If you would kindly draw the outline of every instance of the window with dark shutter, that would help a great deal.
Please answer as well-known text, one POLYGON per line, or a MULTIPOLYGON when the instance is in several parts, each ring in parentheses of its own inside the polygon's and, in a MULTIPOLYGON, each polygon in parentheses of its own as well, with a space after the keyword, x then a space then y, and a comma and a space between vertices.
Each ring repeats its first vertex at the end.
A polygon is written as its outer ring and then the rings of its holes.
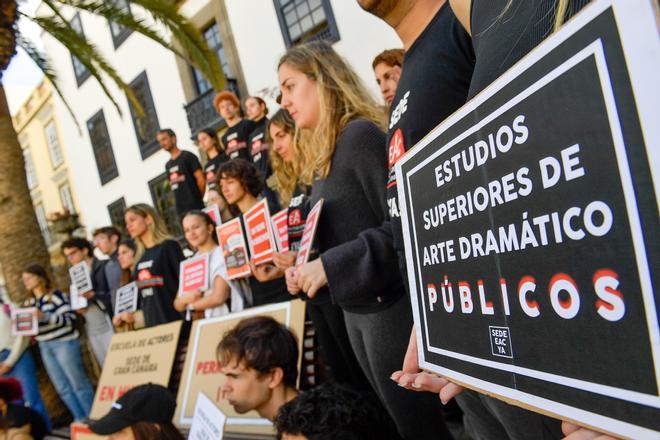
MULTIPOLYGON (((109 22, 110 30, 113 42, 114 48, 117 49, 126 39, 132 32, 132 30, 120 24, 110 21, 109 22)), ((114 5, 118 8, 130 14, 131 12, 130 5, 127 0, 113 0, 114 5)))
POLYGON ((87 121, 87 129, 94 154, 102 186, 118 176, 118 171, 104 115, 102 110, 101 110, 87 121))
POLYGON ((164 173, 149 181, 148 183, 154 205, 159 213, 163 218, 169 231, 173 236, 178 237, 183 235, 176 211, 176 207, 174 195, 170 187, 167 173, 164 173))
MULTIPOLYGON (((91 75, 87 68, 78 58, 73 55, 71 55, 72 62, 74 73, 76 80, 78 86, 82 85, 87 78, 91 75)), ((76 13, 69 22, 73 30, 75 30, 78 34, 84 38, 84 33, 81 19, 79 13, 76 13)))
POLYGON ((112 225, 116 227, 122 232, 122 236, 126 236, 126 230, 124 217, 124 213, 126 209, 126 205, 124 197, 121 198, 113 202, 107 206, 108 211, 112 225))
POLYGON ((129 101, 129 106, 134 127, 142 159, 145 159, 159 150, 159 145, 156 139, 157 132, 159 128, 159 122, 151 93, 146 72, 142 72, 138 77, 133 80, 129 85, 143 109, 143 114, 139 116, 129 101))

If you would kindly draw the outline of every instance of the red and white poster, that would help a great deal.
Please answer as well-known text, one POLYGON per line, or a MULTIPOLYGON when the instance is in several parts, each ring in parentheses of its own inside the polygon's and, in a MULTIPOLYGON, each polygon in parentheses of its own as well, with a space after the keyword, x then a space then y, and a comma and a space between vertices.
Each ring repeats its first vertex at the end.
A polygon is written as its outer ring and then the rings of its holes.
POLYGON ((214 222, 216 226, 218 226, 223 223, 222 222, 220 211, 218 206, 216 205, 211 205, 203 209, 203 213, 204 212, 209 215, 214 222))
POLYGON ((266 263, 272 261, 273 254, 277 249, 275 244, 270 215, 266 199, 262 199, 253 207, 244 214, 244 215, 251 258, 255 265, 266 263))
POLYGON ((240 218, 236 218, 216 227, 216 231, 219 243, 221 247, 226 266, 228 277, 229 280, 246 277, 250 275, 251 271, 248 258, 247 246, 244 239, 243 230, 240 218))
POLYGON ((320 199, 312 208, 309 213, 306 220, 302 238, 301 237, 300 248, 296 257, 295 267, 298 267, 308 262, 312 247, 321 211, 323 203, 323 199, 320 199))
POLYGON ((12 330, 12 334, 15 336, 33 336, 38 334, 37 307, 30 307, 28 308, 12 308, 11 314, 12 330))
POLYGON ((280 252, 285 252, 289 250, 288 233, 288 209, 283 209, 271 217, 273 228, 275 232, 274 236, 275 236, 277 247, 280 252))
POLYGON ((196 291, 206 291, 209 287, 209 256, 207 253, 184 260, 180 264, 180 275, 179 290, 180 294, 184 294, 196 291))

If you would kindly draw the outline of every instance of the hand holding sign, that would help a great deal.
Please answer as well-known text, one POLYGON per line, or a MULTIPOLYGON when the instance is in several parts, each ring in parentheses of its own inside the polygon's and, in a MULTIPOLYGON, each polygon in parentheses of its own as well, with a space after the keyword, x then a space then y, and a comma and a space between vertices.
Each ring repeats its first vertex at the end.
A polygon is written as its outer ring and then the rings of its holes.
POLYGON ((180 263, 180 278, 179 287, 180 295, 184 295, 202 291, 206 291, 209 287, 210 272, 209 271, 209 254, 203 254, 185 260, 180 263))
POLYGON ((319 289, 328 284, 328 282, 324 267, 320 258, 318 258, 295 269, 296 273, 297 284, 300 289, 305 292, 310 299, 315 297, 319 289))
POLYGON ((245 212, 243 217, 246 225, 248 241, 251 257, 255 264, 260 264, 272 261, 273 253, 277 250, 274 237, 272 224, 266 199, 262 199, 253 207, 249 210, 245 212))
POLYGON ((87 262, 83 261, 69 268, 69 273, 72 284, 75 285, 78 293, 84 294, 93 290, 93 286, 90 271, 87 262))
POLYGON ((116 291, 114 316, 121 316, 124 312, 133 313, 137 309, 138 293, 137 282, 132 282, 121 287, 116 291))
MULTIPOLYGON (((35 307, 30 307, 28 308, 12 308, 11 314, 12 330, 12 334, 15 336, 33 336, 38 334, 38 316, 41 312, 35 307)), ((40 317, 44 317, 42 313, 40 317)))

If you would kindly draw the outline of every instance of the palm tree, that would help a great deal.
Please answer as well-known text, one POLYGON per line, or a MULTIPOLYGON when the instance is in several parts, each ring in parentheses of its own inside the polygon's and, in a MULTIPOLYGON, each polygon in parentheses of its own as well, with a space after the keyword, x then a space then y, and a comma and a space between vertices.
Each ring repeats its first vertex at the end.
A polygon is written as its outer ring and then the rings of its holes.
POLYGON ((0 0, 0 265, 8 291, 14 300, 21 301, 23 290, 20 283, 21 270, 29 264, 37 262, 49 268, 49 254, 38 225, 26 179, 22 150, 13 126, 2 82, 2 75, 16 51, 17 46, 23 48, 50 81, 76 122, 76 118, 60 90, 56 76, 46 56, 38 50, 36 46, 22 35, 16 23, 19 19, 32 21, 67 47, 71 54, 77 58, 97 81, 120 115, 122 111, 106 86, 108 79, 116 84, 126 95, 138 114, 143 111, 132 91, 111 65, 96 49, 94 45, 73 29, 62 13, 67 7, 104 17, 110 21, 142 34, 183 58, 201 72, 218 91, 224 88, 225 80, 217 56, 211 52, 197 29, 179 13, 175 2, 166 0, 131 0, 132 5, 138 5, 144 12, 145 18, 139 18, 119 7, 112 1, 82 0, 42 0, 50 15, 30 16, 20 11, 15 0, 0 0), (160 33, 147 23, 157 23, 163 26, 178 43, 179 51, 160 33))

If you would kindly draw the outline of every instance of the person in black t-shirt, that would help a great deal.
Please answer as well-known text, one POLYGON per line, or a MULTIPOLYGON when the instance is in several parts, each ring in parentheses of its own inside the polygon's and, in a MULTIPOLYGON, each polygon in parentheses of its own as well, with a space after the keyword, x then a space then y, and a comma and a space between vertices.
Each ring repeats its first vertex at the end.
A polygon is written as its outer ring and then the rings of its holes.
MULTIPOLYGON (((238 158, 228 162, 222 165, 219 171, 220 177, 220 183, 223 195, 229 204, 237 207, 242 215, 258 203, 263 184, 253 164, 243 159, 238 158)), ((254 306, 292 300, 287 291, 282 272, 271 263, 261 264, 257 266, 251 263, 253 275, 248 278, 254 306)))
POLYGON ((230 159, 242 158, 252 162, 252 157, 248 146, 249 136, 256 127, 255 122, 251 120, 242 118, 240 112, 240 102, 237 96, 233 93, 229 91, 222 91, 215 96, 214 103, 216 109, 220 115, 225 121, 228 127, 222 137, 222 142, 225 151, 230 159))
MULTIPOLYGON (((469 36, 454 14, 448 3, 438 2, 431 4, 421 1, 411 2, 404 11, 391 4, 380 1, 358 0, 362 7, 383 19, 395 29, 403 41, 405 50, 404 66, 390 116, 387 145, 389 158, 388 201, 392 223, 394 246, 400 257, 402 273, 406 275, 402 231, 398 206, 394 165, 403 154, 420 140, 437 125, 466 102, 474 67, 474 54, 469 36)), ((463 391, 463 388, 443 378, 420 372, 417 362, 416 338, 413 331, 401 371, 395 372, 392 377, 401 386, 418 391, 430 390, 439 394, 442 401, 447 402, 454 397, 465 414, 466 430, 477 438, 506 437, 515 439, 530 438, 556 438, 559 434, 557 421, 472 391, 463 391)), ((465 11, 458 9, 459 15, 463 16, 465 11)))
POLYGON ((443 420, 440 403, 434 396, 409 394, 389 379, 391 372, 398 368, 409 339, 409 329, 412 324, 412 312, 398 273, 396 255, 391 251, 387 260, 374 254, 379 271, 386 274, 392 272, 397 275, 389 285, 379 286, 374 283, 359 291, 347 286, 353 282, 350 276, 361 269, 352 266, 350 250, 341 245, 351 242, 363 231, 381 226, 386 216, 385 186, 387 175, 387 159, 384 148, 385 138, 383 112, 359 81, 356 75, 327 42, 313 42, 292 47, 280 60, 278 71, 283 106, 291 115, 305 140, 301 147, 306 153, 297 157, 302 168, 301 181, 312 181, 311 204, 323 199, 324 203, 319 220, 316 237, 320 257, 305 264, 286 271, 287 285, 291 293, 305 292, 313 299, 321 286, 327 285, 333 301, 342 308, 351 345, 364 372, 382 403, 396 423, 399 433, 406 439, 428 439, 451 438, 443 420))
POLYGON ((253 162, 264 181, 264 185, 263 196, 267 199, 270 211, 273 213, 280 210, 280 206, 277 194, 270 188, 274 185, 271 178, 272 172, 270 157, 270 145, 267 138, 266 128, 268 123, 268 109, 264 100, 259 97, 253 96, 245 99, 245 106, 248 117, 255 122, 256 126, 249 136, 248 143, 253 162))
POLYGON ((398 87, 398 82, 400 78, 403 61, 404 51, 401 49, 390 49, 382 52, 376 56, 372 63, 373 70, 382 95, 388 109, 391 105, 398 87))
POLYGON ((206 185, 205 177, 198 159, 193 153, 180 149, 177 145, 177 139, 173 130, 169 129, 160 129, 157 134, 157 139, 161 148, 169 153, 171 157, 168 161, 165 166, 171 189, 174 193, 177 213, 179 217, 189 210, 204 208, 203 197, 206 185))
MULTIPOLYGON (((178 292, 180 263, 185 258, 178 242, 170 238, 164 222, 155 209, 147 204, 136 204, 126 209, 125 214, 126 228, 131 237, 136 241, 138 250, 135 258, 139 258, 136 264, 133 278, 137 281, 139 308, 143 311, 145 327, 151 327, 182 319, 184 317, 174 309, 174 301, 178 292)), ((125 321, 129 323, 133 322, 130 313, 125 321)))
POLYGON ((229 158, 222 148, 216 131, 212 129, 202 129, 197 136, 197 142, 199 146, 204 152, 208 159, 204 166, 204 174, 206 181, 206 185, 207 189, 217 188, 218 184, 218 177, 217 172, 222 163, 226 162, 229 158))

